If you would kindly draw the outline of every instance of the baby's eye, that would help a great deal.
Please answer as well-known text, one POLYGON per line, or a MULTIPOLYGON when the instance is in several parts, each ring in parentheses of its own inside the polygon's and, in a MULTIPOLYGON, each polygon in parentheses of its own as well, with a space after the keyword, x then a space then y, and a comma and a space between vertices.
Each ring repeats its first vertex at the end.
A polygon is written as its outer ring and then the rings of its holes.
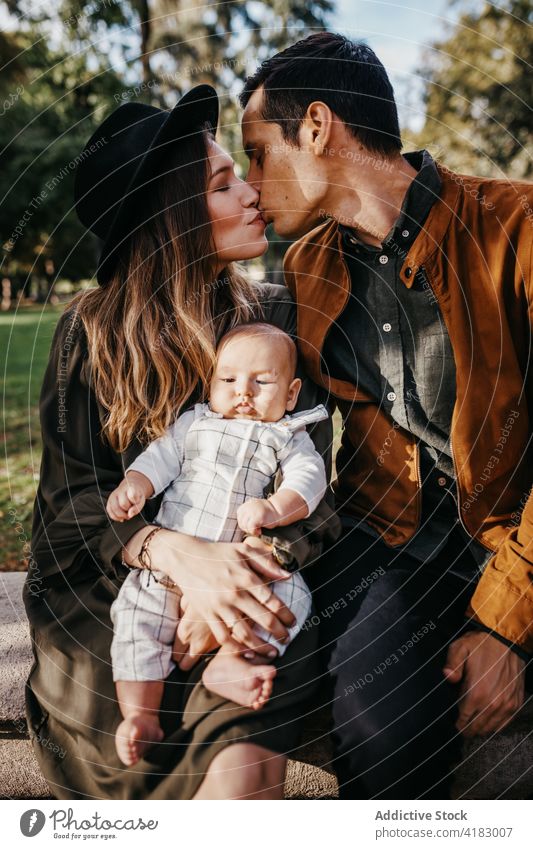
POLYGON ((235 378, 231 378, 221 378, 222 382, 228 383, 232 383, 235 382, 235 378))
POLYGON ((223 186, 225 187, 221 187, 215 190, 217 192, 224 192, 229 190, 230 188, 230 186, 223 186))
POLYGON ((258 378, 256 382, 261 385, 268 385, 272 382, 270 381, 264 380, 260 380, 258 378))

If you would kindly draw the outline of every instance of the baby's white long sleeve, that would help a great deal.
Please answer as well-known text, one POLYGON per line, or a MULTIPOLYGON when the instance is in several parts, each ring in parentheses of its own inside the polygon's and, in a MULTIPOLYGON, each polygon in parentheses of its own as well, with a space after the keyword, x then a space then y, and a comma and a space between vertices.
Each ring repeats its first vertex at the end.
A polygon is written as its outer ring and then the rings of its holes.
POLYGON ((327 486, 325 467, 323 459, 316 450, 313 442, 307 431, 303 429, 295 432, 287 452, 280 460, 283 481, 277 490, 288 489, 298 492, 306 502, 309 508, 307 516, 313 513, 325 494, 327 486))
POLYGON ((136 471, 142 473, 150 480, 154 488, 154 493, 150 498, 155 498, 171 484, 178 477, 183 463, 185 436, 195 417, 194 410, 188 410, 176 419, 169 427, 164 435, 150 443, 147 447, 133 462, 125 472, 136 471))

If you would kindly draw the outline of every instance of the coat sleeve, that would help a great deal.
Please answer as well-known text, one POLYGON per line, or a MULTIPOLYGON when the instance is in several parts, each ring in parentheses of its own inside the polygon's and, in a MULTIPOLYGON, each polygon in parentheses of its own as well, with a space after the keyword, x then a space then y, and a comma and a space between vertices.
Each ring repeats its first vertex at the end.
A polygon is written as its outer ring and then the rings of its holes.
MULTIPOLYGON (((470 602, 466 614, 482 625, 529 654, 533 654, 533 485, 522 512, 519 524, 511 530, 485 568, 470 602)), ((526 221, 526 232, 523 237, 523 244, 528 246, 528 253, 522 259, 521 266, 528 309, 527 319, 531 334, 533 334, 533 242, 530 237, 530 224, 526 221)))
POLYGON ((478 583, 466 612, 468 616, 500 635, 508 641, 521 647, 529 654, 533 654, 533 488, 524 507, 519 525, 508 534, 493 557, 489 561, 478 583))
MULTIPOLYGON (((120 575, 122 546, 136 532, 150 522, 157 512, 159 500, 148 502, 141 514, 124 522, 113 522, 105 511, 106 499, 124 476, 122 456, 113 451, 101 435, 102 413, 90 386, 87 347, 83 324, 75 309, 71 307, 61 317, 56 327, 40 395, 39 405, 42 439, 42 454, 39 483, 33 508, 32 541, 30 568, 33 577, 47 582, 61 580, 63 575, 71 582, 80 572, 85 578, 88 570, 114 577, 120 575)), ((140 452, 141 446, 135 443, 123 456, 130 461, 140 452)))
MULTIPOLYGON (((279 560, 289 569, 299 569, 312 564, 320 556, 324 549, 337 540, 341 533, 341 524, 334 508, 334 493, 329 485, 326 494, 314 512, 304 520, 280 528, 263 530, 262 538, 273 543, 279 560)), ((284 330, 296 340, 296 308, 289 290, 283 285, 264 284, 264 320, 272 323, 284 330)), ((307 432, 310 436, 317 451, 324 460, 327 482, 331 480, 332 462, 333 428, 331 417, 308 427, 307 432)), ((307 377, 300 362, 296 374, 302 379, 302 387, 295 412, 302 410, 312 409, 319 404, 328 405, 327 392, 307 377)), ((264 494, 266 495, 275 490, 274 486, 264 494)))

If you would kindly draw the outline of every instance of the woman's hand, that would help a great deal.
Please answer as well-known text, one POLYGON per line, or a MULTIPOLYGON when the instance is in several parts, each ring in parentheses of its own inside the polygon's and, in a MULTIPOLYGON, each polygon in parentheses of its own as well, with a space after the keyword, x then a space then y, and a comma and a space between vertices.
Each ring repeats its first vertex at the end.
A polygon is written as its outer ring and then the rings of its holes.
POLYGON ((231 638, 254 650, 259 650, 263 645, 252 630, 252 623, 259 624, 281 641, 288 640, 288 628, 296 622, 293 614, 270 589, 268 582, 290 578, 290 573, 282 569, 273 559, 269 545, 256 538, 250 538, 240 543, 213 543, 164 529, 154 536, 150 543, 150 554, 153 567, 166 573, 181 589, 183 616, 178 629, 178 635, 183 644, 188 644, 191 655, 201 654, 205 649, 199 647, 204 638, 196 638, 198 620, 207 625, 219 646, 231 638))
MULTIPOLYGON (((201 620, 201 615, 193 610, 189 604, 184 624, 177 628, 173 649, 173 659, 183 671, 191 669, 203 656, 219 647, 208 624, 201 620)), ((272 660, 277 656, 278 651, 272 644, 264 643, 252 629, 244 656, 251 660, 258 656, 272 660)), ((182 607, 181 618, 185 612, 182 607)))
POLYGON ((207 624, 196 619, 194 631, 190 633, 189 642, 185 643, 178 635, 178 629, 176 633, 173 646, 172 658, 179 668, 186 671, 192 668, 203 656, 219 647, 217 642, 207 624))

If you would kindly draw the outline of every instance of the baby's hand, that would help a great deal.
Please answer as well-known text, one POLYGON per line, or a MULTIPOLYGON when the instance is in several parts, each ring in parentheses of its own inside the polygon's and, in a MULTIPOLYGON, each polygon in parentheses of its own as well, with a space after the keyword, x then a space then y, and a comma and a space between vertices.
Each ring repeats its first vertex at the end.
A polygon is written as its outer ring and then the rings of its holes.
POLYGON ((277 512, 267 499, 250 499, 238 507, 237 514, 238 525, 245 534, 253 536, 260 536, 261 529, 267 527, 275 527, 279 517, 277 512))
POLYGON ((116 489, 112 492, 107 501, 106 508, 108 515, 115 521, 123 521, 131 518, 138 514, 144 506, 147 497, 146 486, 137 477, 136 473, 131 473, 128 477, 124 479, 116 489))

